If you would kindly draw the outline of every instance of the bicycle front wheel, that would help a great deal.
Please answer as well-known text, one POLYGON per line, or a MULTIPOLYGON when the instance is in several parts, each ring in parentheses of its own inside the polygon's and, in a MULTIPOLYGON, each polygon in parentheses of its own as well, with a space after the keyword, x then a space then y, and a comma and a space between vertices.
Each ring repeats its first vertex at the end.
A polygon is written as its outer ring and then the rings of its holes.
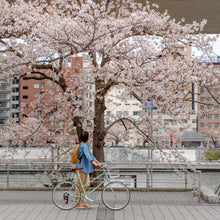
POLYGON ((101 195, 102 201, 106 207, 112 210, 120 210, 126 207, 128 204, 130 200, 130 192, 127 186, 123 183, 119 181, 112 181, 110 182, 104 186, 103 190, 101 195))
POLYGON ((52 193, 52 199, 55 205, 59 208, 63 210, 69 210, 73 208, 79 203, 80 199, 80 191, 76 184, 72 182, 69 182, 65 181, 57 184, 52 193))

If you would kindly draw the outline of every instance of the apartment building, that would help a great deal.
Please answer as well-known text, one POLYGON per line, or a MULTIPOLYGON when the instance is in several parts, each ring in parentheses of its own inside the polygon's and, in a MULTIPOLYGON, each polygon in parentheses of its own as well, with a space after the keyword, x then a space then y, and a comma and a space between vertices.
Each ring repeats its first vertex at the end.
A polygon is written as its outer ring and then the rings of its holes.
POLYGON ((1 79, 0 84, 0 125, 3 125, 9 123, 9 121, 12 121, 18 123, 19 121, 19 79, 1 79))
MULTIPOLYGON (((58 95, 63 92, 60 87, 56 84, 54 80, 49 80, 45 79, 43 80, 29 79, 26 77, 22 77, 20 80, 20 120, 23 121, 30 116, 34 117, 43 118, 47 115, 46 119, 44 124, 48 131, 47 135, 47 142, 51 142, 51 140, 55 137, 57 133, 60 134, 60 132, 70 132, 68 124, 68 117, 71 117, 66 107, 62 105, 62 100, 58 100, 58 95), (62 108, 63 114, 63 119, 60 115, 56 117, 56 111, 62 108)), ((82 102, 82 92, 78 90, 80 81, 78 76, 80 71, 83 67, 83 61, 82 57, 77 57, 73 56, 68 58, 66 65, 63 67, 64 71, 64 77, 66 81, 68 87, 71 93, 74 94, 74 102, 79 110, 81 110, 83 105, 82 102)), ((44 73, 50 77, 55 79, 55 74, 51 71, 47 71, 43 70, 44 73)))
MULTIPOLYGON (((132 118, 135 122, 143 121, 143 117, 146 118, 145 126, 146 132, 150 132, 151 129, 151 135, 153 135, 154 139, 162 140, 167 143, 171 143, 170 142, 171 137, 173 137, 174 144, 178 144, 178 140, 184 131, 191 130, 197 131, 197 114, 190 114, 191 110, 197 112, 198 107, 196 102, 197 96, 194 91, 198 88, 193 84, 187 87, 183 90, 177 92, 183 93, 193 101, 188 102, 187 105, 189 110, 189 114, 181 114, 176 117, 170 114, 166 113, 166 111, 156 106, 153 108, 144 109, 144 105, 148 102, 143 100, 142 102, 138 101, 131 93, 126 99, 126 101, 121 101, 120 97, 123 92, 123 90, 119 88, 115 88, 110 91, 106 100, 106 125, 110 124, 112 120, 121 117, 127 117, 132 118), (148 117, 152 123, 150 126, 150 123, 148 117), (147 125, 150 127, 147 129, 147 125)), ((181 54, 184 56, 191 57, 191 48, 187 46, 179 46, 176 50, 172 57, 169 58, 168 62, 175 62, 176 58, 181 54)), ((142 144, 142 139, 140 138, 140 144, 142 144)))
MULTIPOLYGON (((199 87, 198 90, 199 98, 199 102, 198 106, 200 115, 199 114, 198 121, 198 131, 205 134, 209 136, 215 136, 215 135, 219 136, 220 132, 220 84, 210 87, 207 88, 209 89, 199 87)), ((214 63, 215 68, 220 68, 220 63, 214 63)))

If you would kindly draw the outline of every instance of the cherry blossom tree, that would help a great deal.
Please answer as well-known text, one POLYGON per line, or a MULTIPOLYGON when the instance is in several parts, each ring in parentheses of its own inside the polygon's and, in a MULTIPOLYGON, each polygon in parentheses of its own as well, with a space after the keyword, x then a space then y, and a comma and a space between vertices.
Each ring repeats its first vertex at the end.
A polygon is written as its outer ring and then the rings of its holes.
MULTIPOLYGON (((209 55, 213 49, 209 44, 215 40, 208 38, 202 33, 206 20, 186 25, 184 19, 177 21, 169 16, 168 12, 159 13, 157 4, 152 6, 147 2, 143 5, 132 0, 104 0, 100 1, 90 0, 69 0, 64 1, 56 0, 39 0, 26 2, 22 0, 17 0, 10 3, 4 0, 0 0, 1 5, 0 12, 0 37, 1 51, 0 55, 1 67, 1 77, 13 76, 15 72, 23 70, 25 66, 30 70, 25 73, 26 78, 35 73, 35 78, 52 80, 59 85, 69 104, 72 119, 78 120, 78 114, 73 94, 67 84, 64 76, 62 67, 68 57, 75 54, 88 53, 92 62, 89 73, 95 85, 94 109, 93 151, 98 160, 104 161, 104 153, 103 149, 106 133, 104 119, 106 95, 111 88, 117 85, 124 88, 124 94, 120 97, 124 100, 129 93, 142 94, 141 99, 143 103, 150 99, 157 105, 176 115, 186 110, 186 101, 184 96, 177 91, 185 88, 192 83, 208 86, 217 82, 216 75, 219 70, 213 69, 213 64, 198 63, 199 57, 188 58, 181 55, 176 49, 181 44, 197 47, 209 55), (51 78, 42 73, 40 69, 49 69, 55 73, 55 77, 51 78), (176 57, 175 61, 167 62, 172 55, 176 57)), ((83 129, 79 121, 73 121, 76 127, 83 129)), ((83 85, 83 71, 79 80, 79 85, 83 85)))
POLYGON ((42 125, 40 121, 37 119, 32 117, 28 117, 23 123, 19 124, 12 124, 6 125, 1 127, 0 132, 1 139, 2 143, 9 141, 11 146, 12 145, 24 146, 28 144, 29 146, 33 144, 34 143, 38 143, 39 145, 43 144, 42 140, 44 140, 45 133, 46 129, 44 125, 42 125))

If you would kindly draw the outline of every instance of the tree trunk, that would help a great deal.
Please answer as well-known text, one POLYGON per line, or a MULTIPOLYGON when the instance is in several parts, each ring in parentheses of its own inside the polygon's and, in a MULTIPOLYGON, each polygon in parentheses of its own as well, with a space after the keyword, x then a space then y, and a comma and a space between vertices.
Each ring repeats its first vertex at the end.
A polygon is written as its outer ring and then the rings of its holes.
MULTIPOLYGON (((104 115, 106 107, 105 106, 105 97, 100 94, 97 92, 96 94, 94 106, 94 121, 93 140, 93 153, 97 160, 101 162, 104 162, 104 147, 105 141, 104 143, 105 135, 105 126, 104 115)), ((101 89, 102 84, 100 80, 96 80, 95 85, 96 91, 100 91, 102 88, 101 89)))
POLYGON ((82 123, 81 122, 78 116, 75 116, 73 119, 73 125, 76 127, 78 139, 79 144, 81 142, 80 138, 81 134, 83 131, 82 123))

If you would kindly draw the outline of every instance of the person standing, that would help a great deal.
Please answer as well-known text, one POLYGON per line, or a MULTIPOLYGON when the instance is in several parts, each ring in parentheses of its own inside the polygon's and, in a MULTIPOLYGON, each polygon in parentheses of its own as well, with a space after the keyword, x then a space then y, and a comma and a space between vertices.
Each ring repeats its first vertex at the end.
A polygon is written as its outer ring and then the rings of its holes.
MULTIPOLYGON (((97 167, 102 167, 103 164, 98 161, 92 153, 88 144, 89 137, 89 133, 87 131, 83 131, 80 136, 81 143, 79 148, 78 155, 79 160, 76 165, 77 168, 81 167, 84 169, 78 170, 78 171, 82 181, 83 186, 84 185, 87 183, 88 179, 88 174, 93 172, 93 165, 97 167)), ((79 209, 92 208, 91 206, 81 200, 80 200, 79 204, 75 207, 79 209)), ((79 188, 81 193, 83 193, 82 187, 79 180, 78 178, 77 185, 79 188)), ((86 191, 86 188, 83 189, 86 191)))

